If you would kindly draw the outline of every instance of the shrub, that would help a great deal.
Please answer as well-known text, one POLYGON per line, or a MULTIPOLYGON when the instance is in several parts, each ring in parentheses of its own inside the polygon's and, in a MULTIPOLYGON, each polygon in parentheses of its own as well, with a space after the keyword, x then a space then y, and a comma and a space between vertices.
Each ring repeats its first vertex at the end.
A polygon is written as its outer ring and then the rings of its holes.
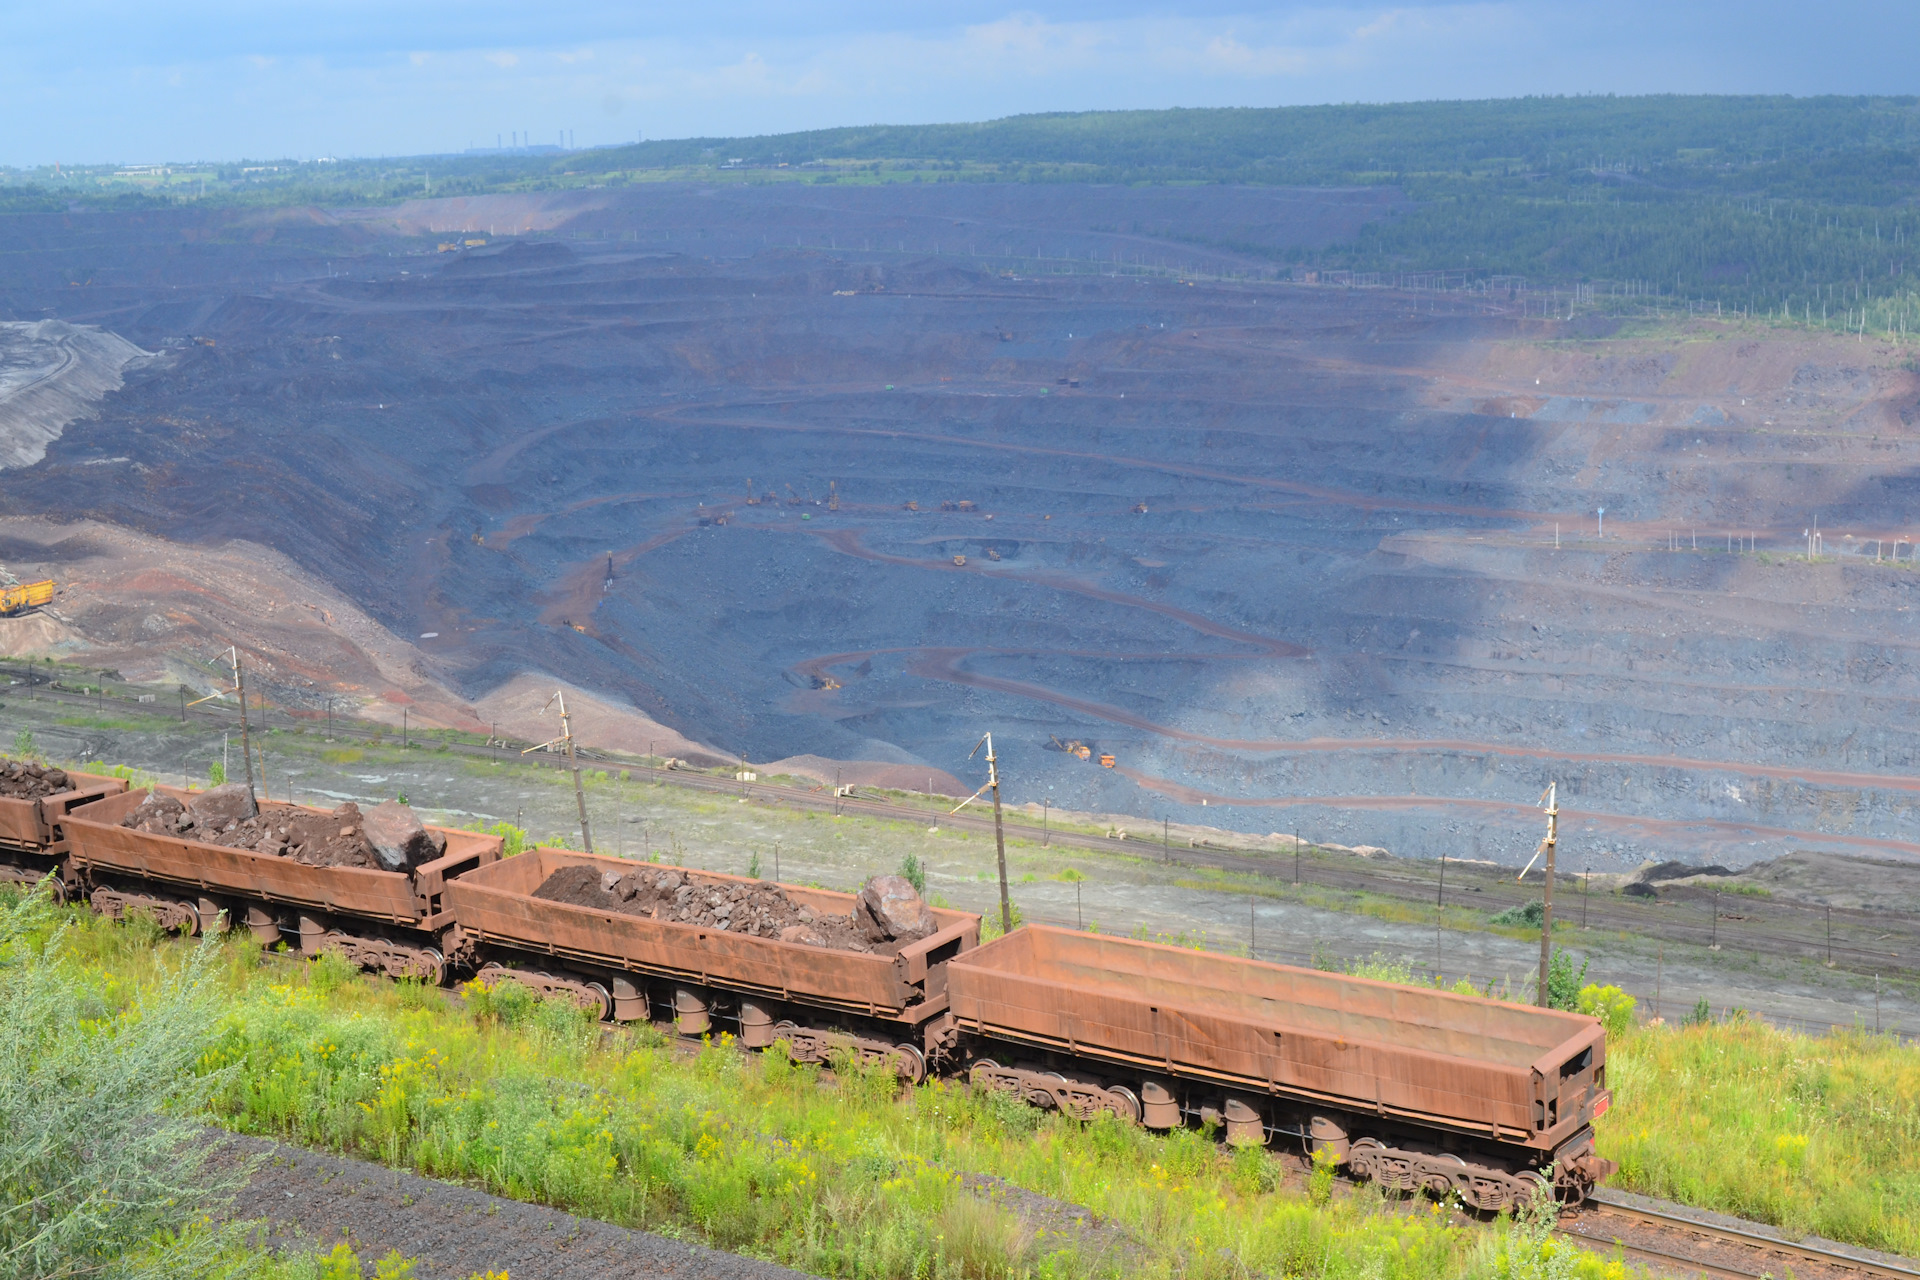
POLYGON ((193 1075, 225 1005, 213 983, 217 943, 196 948, 125 1008, 112 1012, 99 989, 76 982, 62 964, 66 933, 44 887, 0 904, 0 1008, 6 1009, 6 1033, 0 1037, 0 1254, 0 1275, 22 1279, 93 1275, 188 1276, 208 1271, 214 1255, 238 1247, 239 1227, 212 1229, 204 1217, 244 1175, 215 1175, 200 1126, 188 1116, 221 1083, 219 1075, 193 1075))
POLYGON ((1523 904, 1503 911, 1491 917, 1490 924, 1537 929, 1543 928, 1545 913, 1544 903, 1540 900, 1533 900, 1523 904))
POLYGON ((912 851, 904 855, 901 863, 899 874, 913 885, 917 893, 924 896, 926 891, 926 873, 924 864, 912 851))
POLYGON ((1633 1026, 1636 1000, 1616 986, 1589 984, 1580 989, 1577 999, 1577 1011, 1599 1019, 1610 1037, 1621 1037, 1633 1026))
POLYGON ((1578 1008, 1579 995, 1590 961, 1583 957, 1576 971, 1571 954, 1555 946, 1549 963, 1548 978, 1548 1006, 1555 1009, 1574 1011, 1578 1008))

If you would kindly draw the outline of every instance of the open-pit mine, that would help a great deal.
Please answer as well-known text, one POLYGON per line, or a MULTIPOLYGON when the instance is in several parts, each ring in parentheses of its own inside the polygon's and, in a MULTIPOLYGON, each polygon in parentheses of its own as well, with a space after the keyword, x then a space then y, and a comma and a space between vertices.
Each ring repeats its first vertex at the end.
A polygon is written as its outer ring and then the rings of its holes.
POLYGON ((580 733, 603 746, 965 794, 981 779, 973 744, 992 729, 1011 800, 1449 856, 1524 861, 1540 831, 1536 796, 1560 783, 1564 866, 1616 872, 1650 856, 1740 864, 1802 848, 1897 860, 1920 856, 1914 674, 1920 378, 1892 345, 1703 316, 1625 323, 1540 290, 1412 290, 1293 279, 1274 263, 1395 213, 1392 191, 949 185, 659 185, 605 191, 416 202, 380 210, 76 212, 12 217, 0 325, 0 564, 61 583, 52 609, 0 622, 0 649, 101 663, 162 687, 219 688, 215 653, 238 644, 254 687, 283 706, 552 737, 536 711, 557 682, 582 693, 580 733))

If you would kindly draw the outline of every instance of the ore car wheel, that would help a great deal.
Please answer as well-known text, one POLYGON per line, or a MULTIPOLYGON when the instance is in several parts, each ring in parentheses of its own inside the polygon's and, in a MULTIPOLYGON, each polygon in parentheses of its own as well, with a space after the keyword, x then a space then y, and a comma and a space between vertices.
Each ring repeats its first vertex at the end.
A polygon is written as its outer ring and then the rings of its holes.
POLYGON ((1125 1121, 1137 1125, 1142 1121, 1143 1109, 1139 1098, 1132 1090, 1124 1086, 1114 1086, 1107 1090, 1108 1094, 1119 1102, 1119 1108, 1107 1108, 1114 1114, 1125 1121))
POLYGON ((911 1086, 917 1086, 925 1080, 927 1071, 924 1055, 914 1046, 905 1043, 895 1045, 892 1051, 896 1061, 896 1072, 903 1081, 911 1086))
POLYGON ((1463 1173, 1457 1174, 1435 1170, 1428 1171, 1423 1178, 1423 1189, 1438 1198, 1443 1200, 1453 1193, 1461 1180, 1465 1167, 1465 1161, 1455 1155, 1441 1155, 1433 1157, 1434 1163, 1445 1165, 1452 1169, 1459 1169, 1463 1173))

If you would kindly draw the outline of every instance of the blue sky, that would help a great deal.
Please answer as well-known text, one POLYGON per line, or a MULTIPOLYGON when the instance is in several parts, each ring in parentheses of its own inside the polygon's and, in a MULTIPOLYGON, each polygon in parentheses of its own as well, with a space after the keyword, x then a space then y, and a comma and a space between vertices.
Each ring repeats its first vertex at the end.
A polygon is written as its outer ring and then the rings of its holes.
POLYGON ((976 0, 931 4, 845 0, 800 5, 728 0, 676 4, 501 0, 67 0, 58 4, 0 1, 0 164, 135 162, 275 156, 414 154, 463 149, 518 132, 552 143, 567 129, 581 147, 646 137, 761 133, 847 124, 984 119, 1027 111, 1499 97, 1536 93, 1649 92, 1909 93, 1920 91, 1920 0, 1619 0, 1610 4, 1557 0, 1333 5, 1062 0, 1015 6, 976 0))

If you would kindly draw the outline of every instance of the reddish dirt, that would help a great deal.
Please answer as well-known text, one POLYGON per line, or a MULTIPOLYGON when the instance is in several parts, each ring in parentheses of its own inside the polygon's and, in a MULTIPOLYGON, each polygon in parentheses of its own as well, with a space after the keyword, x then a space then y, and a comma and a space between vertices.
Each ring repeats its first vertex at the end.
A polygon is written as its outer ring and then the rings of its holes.
POLYGON ((31 762, 8 760, 0 768, 0 797, 30 800, 42 799, 73 789, 65 771, 50 768, 31 762))
POLYGON ((780 886, 766 882, 748 885, 688 874, 677 870, 648 868, 617 876, 586 864, 574 864, 554 872, 535 891, 534 896, 573 905, 724 930, 847 951, 885 952, 888 944, 869 940, 858 927, 853 916, 821 915, 792 900, 780 886))

